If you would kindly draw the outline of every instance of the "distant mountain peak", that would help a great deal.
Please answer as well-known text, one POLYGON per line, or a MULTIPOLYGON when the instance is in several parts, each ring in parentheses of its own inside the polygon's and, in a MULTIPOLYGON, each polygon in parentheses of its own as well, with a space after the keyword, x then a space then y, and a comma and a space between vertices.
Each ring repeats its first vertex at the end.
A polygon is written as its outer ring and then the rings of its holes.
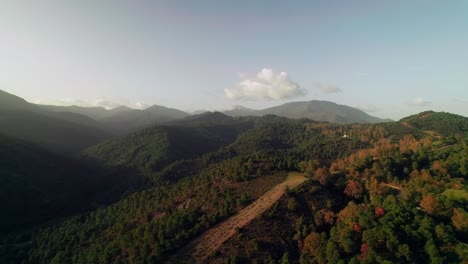
POLYGON ((317 121, 336 123, 370 123, 385 122, 386 120, 371 116, 360 110, 349 106, 337 104, 333 102, 318 100, 290 102, 281 105, 268 108, 261 110, 256 110, 245 108, 240 108, 223 112, 226 114, 232 116, 256 116, 275 115, 294 119, 305 118, 317 121))
POLYGON ((205 112, 201 114, 195 115, 190 116, 183 119, 180 121, 199 122, 220 122, 229 121, 233 120, 233 117, 217 111, 213 112, 205 112))
POLYGON ((136 110, 134 109, 124 105, 122 105, 117 107, 116 107, 109 110, 109 111, 116 112, 127 111, 136 110))

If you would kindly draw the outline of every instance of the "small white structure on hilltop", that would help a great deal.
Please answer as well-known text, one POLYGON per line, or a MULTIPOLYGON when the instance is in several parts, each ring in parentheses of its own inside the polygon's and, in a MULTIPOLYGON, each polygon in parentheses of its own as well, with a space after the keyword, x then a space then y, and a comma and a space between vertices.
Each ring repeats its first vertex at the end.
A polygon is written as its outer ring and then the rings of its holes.
POLYGON ((345 134, 341 137, 346 138, 350 137, 346 134, 345 134))

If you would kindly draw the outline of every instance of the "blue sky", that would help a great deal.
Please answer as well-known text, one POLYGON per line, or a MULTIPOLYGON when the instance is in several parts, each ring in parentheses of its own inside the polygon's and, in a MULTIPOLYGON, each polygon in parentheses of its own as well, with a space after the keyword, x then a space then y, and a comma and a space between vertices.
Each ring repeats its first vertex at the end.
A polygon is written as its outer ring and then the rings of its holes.
POLYGON ((221 109, 239 105, 258 109, 291 101, 325 100, 360 108, 375 116, 396 119, 426 110, 446 111, 468 116, 468 1, 201 1, 2 1, 0 12, 0 88, 34 102, 61 104, 101 105, 108 107, 124 104, 134 107, 156 104, 190 111, 200 109, 221 109))

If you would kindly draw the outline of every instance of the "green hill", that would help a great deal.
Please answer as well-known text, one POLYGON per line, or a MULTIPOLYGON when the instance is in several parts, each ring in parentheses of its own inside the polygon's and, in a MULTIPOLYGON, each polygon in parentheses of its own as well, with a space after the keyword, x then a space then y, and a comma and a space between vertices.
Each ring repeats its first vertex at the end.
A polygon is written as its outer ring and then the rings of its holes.
POLYGON ((95 160, 109 166, 121 166, 136 169, 147 177, 157 179, 160 171, 169 164, 178 160, 191 159, 210 152, 215 151, 224 146, 229 144, 235 140, 237 136, 251 126, 251 122, 231 120, 231 122, 226 122, 218 123, 213 121, 215 114, 210 114, 194 119, 186 120, 177 124, 151 127, 131 134, 112 139, 87 149, 84 154, 87 159, 95 160))
POLYGON ((433 131, 444 136, 454 135, 459 134, 468 134, 468 117, 466 117, 454 114, 443 112, 426 111, 418 114, 406 117, 400 120, 400 122, 404 122, 409 124, 415 128, 426 131, 433 131))

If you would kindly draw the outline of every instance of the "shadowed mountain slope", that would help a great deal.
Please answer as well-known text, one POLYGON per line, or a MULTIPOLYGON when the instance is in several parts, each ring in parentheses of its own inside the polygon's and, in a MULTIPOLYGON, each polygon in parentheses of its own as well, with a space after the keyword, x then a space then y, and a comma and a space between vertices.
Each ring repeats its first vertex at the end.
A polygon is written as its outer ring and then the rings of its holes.
POLYGON ((100 124, 88 117, 77 114, 56 112, 54 113, 45 111, 35 106, 16 96, 0 91, 0 133, 34 143, 57 152, 69 154, 75 154, 83 149, 110 137, 110 133, 106 132, 100 124))

